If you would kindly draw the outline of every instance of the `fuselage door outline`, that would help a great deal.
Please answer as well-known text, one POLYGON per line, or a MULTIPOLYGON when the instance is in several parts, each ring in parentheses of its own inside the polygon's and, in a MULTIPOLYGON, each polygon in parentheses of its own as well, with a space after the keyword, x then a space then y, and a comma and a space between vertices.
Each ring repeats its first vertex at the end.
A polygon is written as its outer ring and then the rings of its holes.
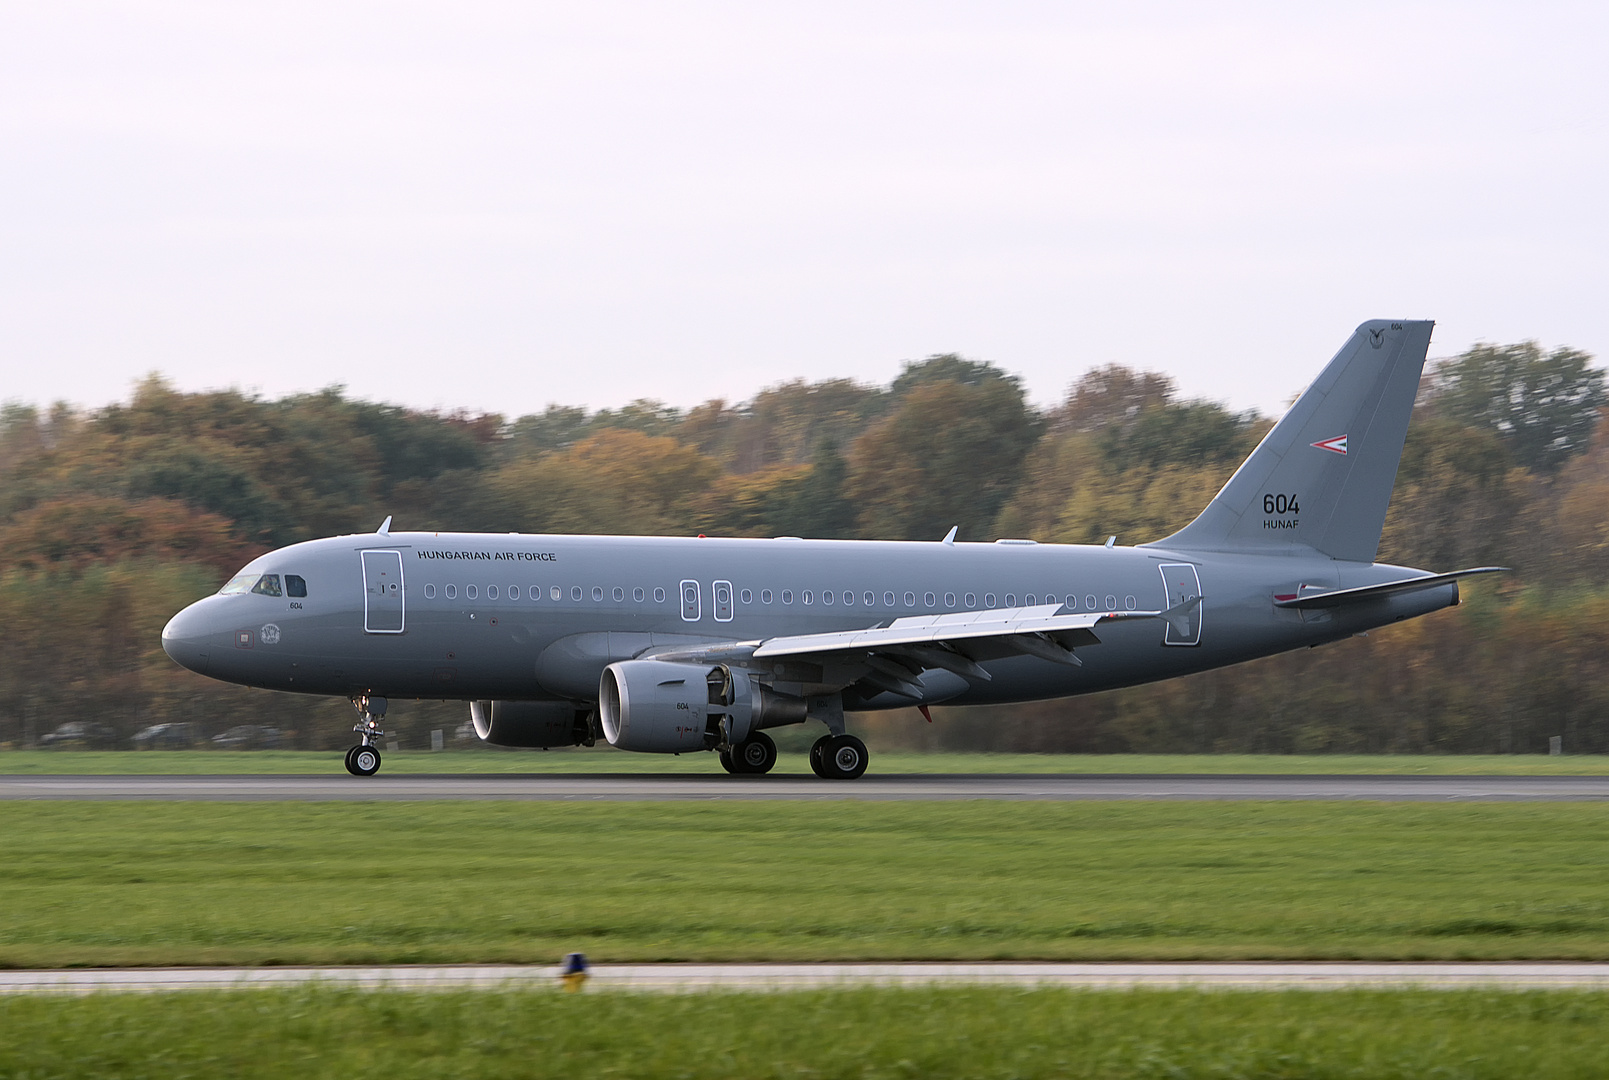
POLYGON ((733 620, 732 586, 730 581, 722 580, 712 581, 713 615, 715 620, 719 622, 729 622, 733 620))
MULTIPOLYGON (((1196 565, 1187 563, 1160 564, 1159 569, 1163 578, 1166 598, 1165 608, 1172 608, 1202 595, 1196 565)), ((1195 646, 1200 644, 1203 618, 1202 605, 1198 604, 1188 615, 1188 633, 1183 633, 1172 619, 1166 620, 1166 630, 1163 644, 1170 646, 1195 646)))
POLYGON ((680 582, 681 606, 681 617, 684 622, 698 622, 701 618, 701 587, 699 581, 687 579, 680 582))
POLYGON ((405 592, 401 551, 394 550, 365 550, 360 552, 364 590, 364 630, 371 634, 402 634, 405 629, 405 592))

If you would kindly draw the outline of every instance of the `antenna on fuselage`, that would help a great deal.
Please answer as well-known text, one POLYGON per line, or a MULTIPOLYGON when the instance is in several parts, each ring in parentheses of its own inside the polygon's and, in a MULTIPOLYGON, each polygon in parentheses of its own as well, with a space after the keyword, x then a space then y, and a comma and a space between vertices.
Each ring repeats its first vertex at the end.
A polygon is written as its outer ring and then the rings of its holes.
POLYGON ((953 545, 958 532, 958 526, 952 526, 941 542, 947 545, 953 545))
POLYGON ((392 520, 392 516, 388 515, 381 524, 376 531, 378 535, 389 535, 392 520))

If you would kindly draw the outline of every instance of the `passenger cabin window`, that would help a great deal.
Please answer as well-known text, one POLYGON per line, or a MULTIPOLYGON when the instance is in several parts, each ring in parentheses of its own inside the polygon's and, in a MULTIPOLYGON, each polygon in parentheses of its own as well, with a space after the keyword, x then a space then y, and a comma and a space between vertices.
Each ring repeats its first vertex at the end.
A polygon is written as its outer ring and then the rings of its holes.
POLYGON ((1090 594, 1085 597, 1086 607, 1091 610, 1095 609, 1097 606, 1097 599, 1095 595, 1090 594))
POLYGON ((573 586, 571 592, 571 598, 573 602, 580 602, 583 597, 583 592, 581 586, 573 586))
POLYGON ((743 589, 740 594, 741 602, 746 605, 753 603, 753 594, 751 589, 743 589))
POLYGON ((890 591, 884 593, 884 606, 891 608, 895 605, 895 594, 890 591))
POLYGON ((434 584, 427 583, 424 587, 424 594, 427 599, 434 599, 436 594, 436 588, 434 584))
POLYGON ((764 604, 771 604, 773 601, 773 595, 772 590, 764 589, 761 593, 761 602, 764 604))
POLYGON ((822 594, 822 602, 825 604, 830 605, 835 602, 835 598, 834 593, 830 590, 824 590, 822 594))
POLYGON ((489 585, 487 589, 487 595, 488 599, 495 600, 499 598, 499 588, 495 585, 489 585))
POLYGON ((793 592, 790 590, 783 590, 782 594, 782 604, 791 604, 793 601, 793 592))
POLYGON ((456 584, 447 584, 444 589, 446 599, 455 599, 457 592, 456 584))
POLYGON ((466 598, 473 600, 477 598, 478 594, 478 586, 471 584, 466 586, 465 592, 466 598))
POLYGON ((936 607, 936 595, 932 592, 927 592, 924 596, 924 606, 931 608, 936 607))
POLYGON ((640 603, 645 600, 645 590, 641 587, 635 587, 633 594, 634 601, 640 603))
POLYGON ((300 576, 287 574, 284 579, 287 595, 293 598, 305 598, 307 594, 305 579, 300 576))
POLYGON ((805 604, 813 604, 813 594, 811 590, 804 590, 801 595, 801 601, 805 604))
POLYGON ((946 608, 954 609, 956 602, 956 594, 946 592, 944 599, 944 604, 946 608))
POLYGON ((904 605, 908 608, 915 607, 915 593, 907 591, 904 595, 904 605))
POLYGON ((625 596, 624 589, 620 587, 615 587, 613 590, 613 598, 615 602, 619 603, 624 601, 625 596))
POLYGON ((847 606, 853 605, 854 601, 854 594, 850 591, 844 591, 842 595, 842 601, 847 606))
POLYGON ((991 609, 995 608, 996 600, 995 594, 990 593, 984 595, 984 606, 991 609))
POLYGON ((664 588, 656 588, 654 591, 654 601, 657 603, 663 603, 666 598, 666 594, 664 588))
POLYGON ((965 594, 964 603, 967 608, 971 608, 976 606, 976 595, 977 594, 969 593, 965 594))
POLYGON ((250 590, 254 594, 278 597, 282 595, 280 577, 276 574, 264 574, 250 590))
POLYGON ((601 602, 604 597, 604 593, 602 587, 594 586, 592 590, 592 600, 595 602, 601 602))
POLYGON ((876 601, 874 592, 868 591, 864 593, 864 604, 869 607, 875 606, 876 601))

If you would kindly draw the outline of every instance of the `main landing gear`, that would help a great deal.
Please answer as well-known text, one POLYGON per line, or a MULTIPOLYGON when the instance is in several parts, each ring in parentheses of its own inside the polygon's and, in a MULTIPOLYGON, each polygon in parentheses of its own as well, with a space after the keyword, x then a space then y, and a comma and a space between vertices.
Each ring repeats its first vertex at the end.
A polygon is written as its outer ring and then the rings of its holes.
POLYGON ((863 775, 867 767, 868 759, 867 749, 861 740, 846 733, 825 735, 816 741, 810 750, 809 759, 811 767, 817 776, 824 779, 845 780, 856 779, 863 775))
POLYGON ((721 763, 727 772, 736 775, 760 775, 770 772, 777 759, 777 749, 773 740, 762 731, 756 731, 747 739, 728 750, 722 750, 719 755, 721 763))
POLYGON ((345 766, 348 772, 356 776, 372 776, 380 769, 381 755, 375 741, 384 735, 381 725, 387 708, 387 698, 366 696, 353 698, 353 704, 360 714, 360 722, 352 728, 359 733, 359 744, 348 750, 345 759, 345 766))

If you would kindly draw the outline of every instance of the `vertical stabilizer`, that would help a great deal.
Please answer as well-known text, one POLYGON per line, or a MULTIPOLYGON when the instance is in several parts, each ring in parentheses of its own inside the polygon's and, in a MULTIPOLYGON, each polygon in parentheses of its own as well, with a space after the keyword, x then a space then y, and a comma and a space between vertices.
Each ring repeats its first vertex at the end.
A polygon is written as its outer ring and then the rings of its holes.
POLYGON ((1193 523, 1154 546, 1190 550, 1268 550, 1305 545, 1342 561, 1374 561, 1433 327, 1432 321, 1377 320, 1363 323, 1193 523))

